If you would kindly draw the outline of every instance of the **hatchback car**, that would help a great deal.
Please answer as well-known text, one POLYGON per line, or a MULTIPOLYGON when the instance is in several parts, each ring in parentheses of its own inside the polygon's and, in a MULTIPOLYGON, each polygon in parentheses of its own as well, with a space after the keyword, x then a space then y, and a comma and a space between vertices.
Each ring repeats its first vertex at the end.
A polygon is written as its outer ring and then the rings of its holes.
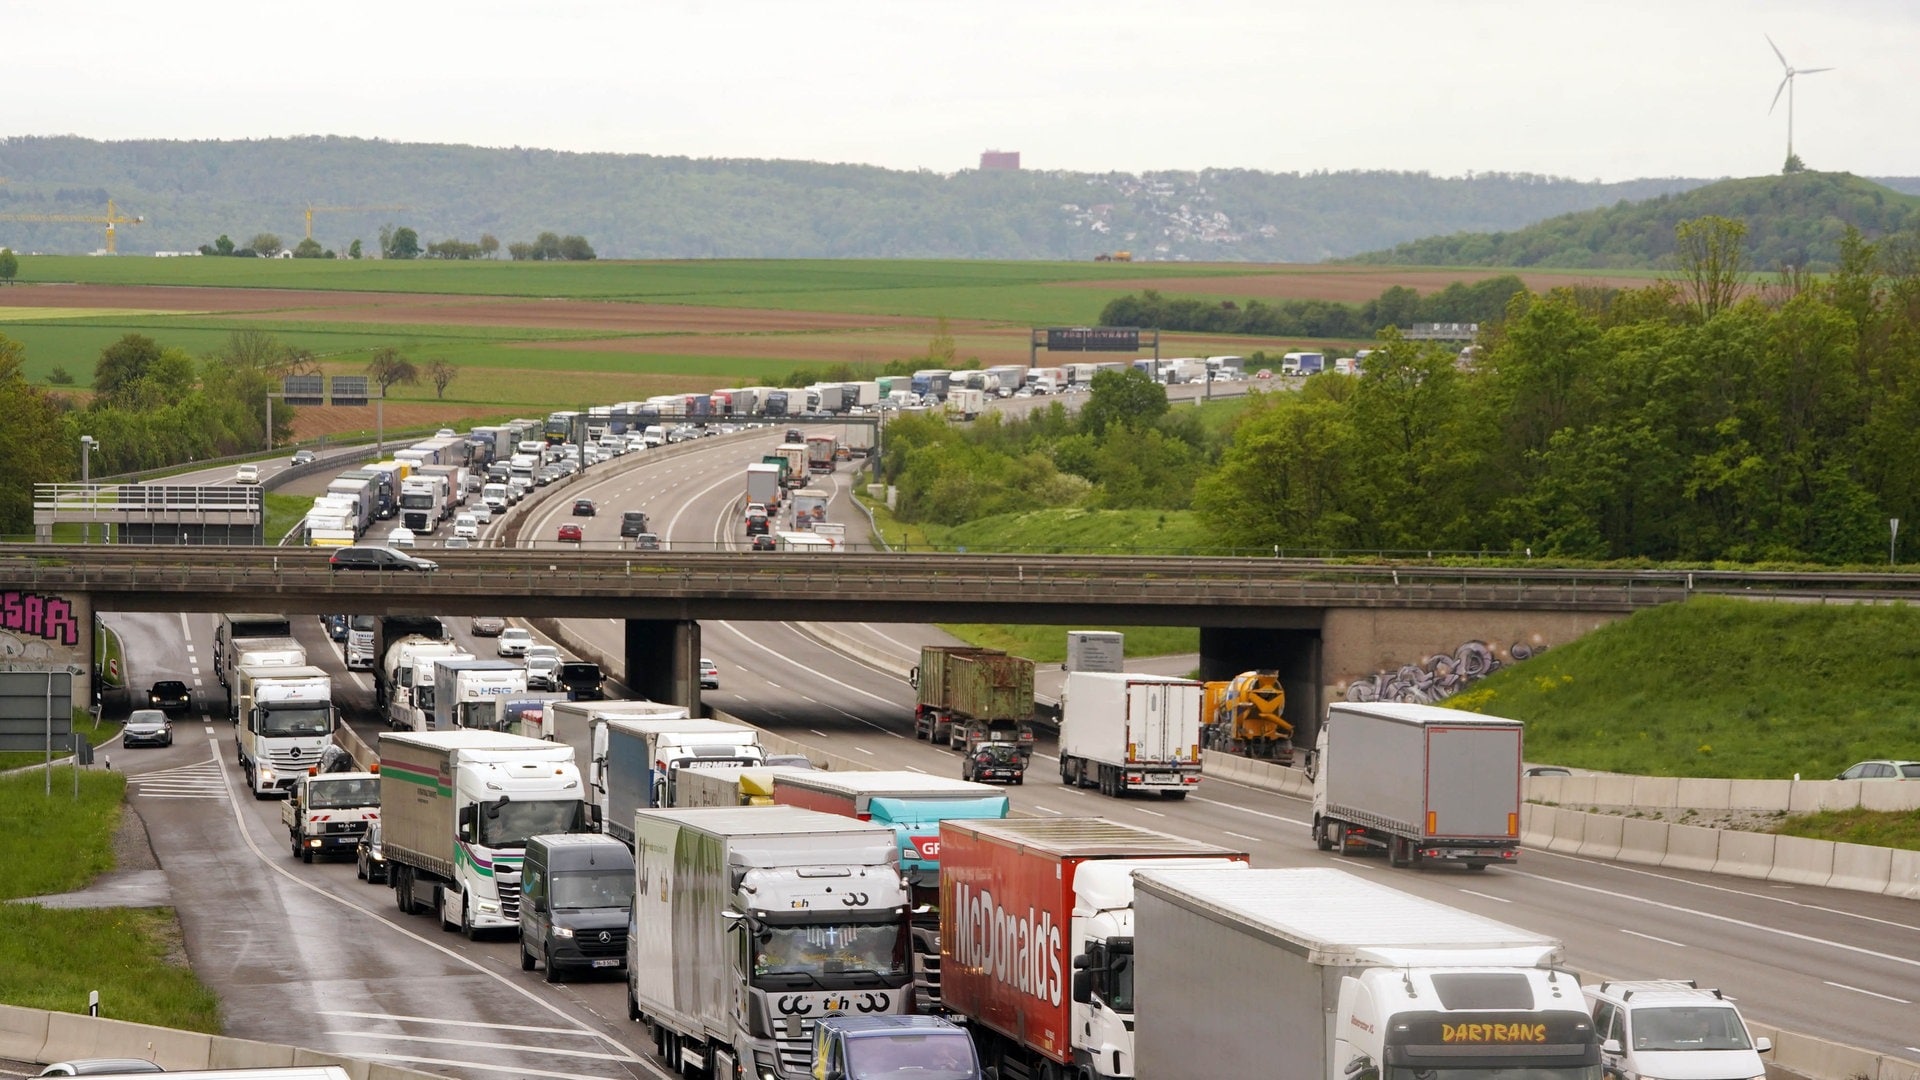
POLYGON ((659 551, 663 549, 660 539, 656 534, 648 533, 641 533, 633 538, 632 549, 638 551, 659 551))
POLYGON ((142 745, 163 747, 172 745, 171 725, 165 713, 158 709, 138 709, 131 713, 122 730, 122 745, 129 748, 142 745))
POLYGON ((161 680, 152 684, 149 693, 149 704, 152 709, 156 709, 166 714, 185 713, 191 710, 191 697, 189 687, 181 680, 161 680))
POLYGON ((1689 980, 1642 980, 1583 986, 1582 991, 1601 1041, 1602 1074, 1617 1080, 1706 1080, 1729 1077, 1765 1077, 1767 1070, 1759 1055, 1772 1050, 1771 1040, 1751 1037, 1735 1004, 1717 990, 1699 988, 1689 980))
POLYGON ((752 537, 759 537, 770 533, 770 521, 767 515, 763 513, 749 516, 746 521, 745 528, 745 535, 752 537))
POLYGON ((557 532, 557 540, 565 542, 583 542, 583 529, 579 524, 570 522, 559 525, 557 532))
POLYGON ((486 524, 491 523, 493 512, 492 506, 483 500, 474 500, 470 502, 468 513, 480 524, 486 524))
POLYGON ((1842 780, 1920 780, 1920 761, 1884 760, 1872 760, 1858 763, 1848 768, 1835 778, 1842 780))
POLYGON ((431 560, 389 547, 369 545, 357 545, 335 549, 330 559, 332 570, 360 570, 429 572, 437 569, 438 564, 431 560))
POLYGON ((470 618, 470 631, 474 636, 489 637, 499 637, 506 628, 505 619, 495 616, 476 616, 470 618))
POLYGON ((706 658, 700 658, 699 662, 700 676, 700 686, 704 689, 718 689, 720 684, 718 669, 714 662, 706 658))
POLYGON ((382 846, 381 823, 377 820, 371 822, 356 846, 356 877, 374 884, 385 884, 388 880, 387 868, 382 846))
POLYGON ((777 551, 778 547, 776 539, 770 534, 762 533, 752 537, 751 551, 777 551))
POLYGON ((474 538, 456 535, 445 540, 442 546, 447 549, 464 549, 473 547, 476 542, 474 538))
POLYGON ((242 485, 257 485, 260 481, 259 466, 252 464, 243 464, 236 469, 235 483, 242 485))
POLYGON ((592 499, 580 498, 575 501, 572 510, 573 517, 593 517, 596 513, 596 507, 592 499))
POLYGON ((558 675, 562 660, 556 647, 535 644, 528 647, 525 654, 528 690, 554 691, 560 688, 558 675))
POLYGON ((531 632, 523 628, 510 627, 503 630, 498 636, 496 651, 499 657, 524 657, 532 641, 531 632))

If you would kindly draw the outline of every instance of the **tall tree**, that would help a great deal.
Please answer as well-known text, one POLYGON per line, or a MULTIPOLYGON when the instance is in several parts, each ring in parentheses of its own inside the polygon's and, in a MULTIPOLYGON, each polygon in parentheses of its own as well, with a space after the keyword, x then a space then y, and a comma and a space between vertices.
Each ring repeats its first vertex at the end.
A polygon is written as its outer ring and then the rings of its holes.
POLYGON ((94 398, 93 403, 96 408, 117 407, 130 399, 135 387, 162 353, 162 347, 154 339, 138 334, 127 334, 102 350, 96 364, 93 382, 94 398))
POLYGON ((437 399, 443 399, 446 387, 458 377, 460 369, 443 357, 435 357, 426 364, 425 373, 435 388, 437 399))
POLYGON ((282 249, 283 245, 281 239, 275 234, 264 232, 254 236, 249 242, 248 246, 261 258, 272 258, 277 256, 282 249))
POLYGON ((417 232, 411 228, 402 226, 394 230, 384 253, 385 258, 400 260, 409 260, 418 258, 422 251, 417 232))
POLYGON ((1083 429, 1097 437, 1102 436, 1113 426, 1126 426, 1142 433, 1168 412, 1169 406, 1165 388, 1139 369, 1130 368, 1121 372, 1106 371, 1095 374, 1090 385, 1090 397, 1080 412, 1083 429))
POLYGON ((394 385, 404 384, 411 385, 418 381, 419 373, 415 366, 401 355, 398 349, 388 346, 375 349, 367 369, 368 374, 378 387, 382 397, 394 385))
POLYGON ((1676 257, 1682 291, 1700 322, 1708 321, 1735 301, 1746 280, 1747 272, 1744 243, 1747 230, 1746 223, 1719 216, 1710 216, 1680 222, 1676 227, 1676 257))
POLYGON ((18 258, 10 248, 0 247, 0 283, 11 285, 17 275, 19 267, 18 258))
POLYGON ((493 234, 483 232, 480 237, 478 243, 480 253, 487 258, 495 258, 500 248, 500 242, 493 234))
POLYGON ((0 425, 10 436, 0 440, 0 476, 7 478, 0 486, 0 533, 17 534, 29 531, 33 518, 33 485, 78 477, 77 439, 69 442, 61 425, 58 405, 49 395, 28 384, 24 373, 25 347, 0 334, 0 425))

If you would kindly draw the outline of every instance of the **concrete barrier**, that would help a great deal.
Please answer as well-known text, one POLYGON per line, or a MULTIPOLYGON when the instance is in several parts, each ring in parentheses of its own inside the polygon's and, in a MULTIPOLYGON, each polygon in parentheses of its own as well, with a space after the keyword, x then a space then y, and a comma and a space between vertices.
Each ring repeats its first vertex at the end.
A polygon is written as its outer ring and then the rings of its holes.
POLYGON ((1678 779, 1673 777, 1633 777, 1633 789, 1631 798, 1621 805, 1655 808, 1677 807, 1678 779))
POLYGON ((1770 865, 1765 874, 1766 880, 1823 887, 1828 886, 1833 874, 1836 844, 1832 842, 1800 837, 1781 835, 1775 837, 1770 865))
POLYGON ((1724 810, 1730 808, 1731 782, 1723 779, 1689 778, 1676 778, 1673 800, 1669 805, 1685 808, 1724 810))
POLYGON ((49 1025, 49 1014, 43 1010, 0 1005, 0 1058, 29 1062, 41 1062, 40 1054, 46 1043, 49 1025))
POLYGON ((1624 861, 1647 865, 1661 865, 1666 857, 1670 826, 1664 821, 1640 818, 1623 818, 1620 858, 1624 861))
POLYGON ((1920 1080, 1920 1062, 1884 1055, 1879 1058, 1879 1067, 1871 1080, 1920 1080))
POLYGON ((1736 780, 1728 781, 1730 788, 1729 806, 1733 808, 1784 812, 1789 809, 1792 781, 1768 780, 1736 780))
POLYGON ((1776 836, 1772 834, 1722 830, 1706 830, 1718 833, 1718 842, 1712 871, 1718 874, 1764 879, 1773 867, 1776 836))
POLYGON ((1556 819, 1548 845, 1549 850, 1569 854, 1577 854, 1581 849, 1589 822, 1598 816, 1562 808, 1556 815, 1556 819))
POLYGON ((221 1036, 215 1036, 211 1043, 208 1067, 217 1069, 262 1068, 282 1068, 294 1065, 294 1047, 221 1036))
POLYGON ((1558 808, 1529 804, 1524 804, 1521 823, 1521 843, 1524 848, 1550 849, 1555 829, 1562 811, 1558 808))
POLYGON ((1889 879, 1885 895, 1920 900, 1920 851, 1893 849, 1890 852, 1889 879))
POLYGON ((1775 1048, 1771 1056, 1775 1066, 1803 1076, 1846 1079, 1877 1076, 1880 1066, 1880 1056, 1869 1051, 1789 1031, 1774 1031, 1775 1048))
POLYGON ((1719 846, 1719 830, 1694 826, 1668 824, 1664 857, 1658 863, 1663 867, 1711 872, 1718 860, 1719 846))
POLYGON ((1880 893, 1888 893, 1893 852, 1892 849, 1840 843, 1834 845, 1832 872, 1827 883, 1829 887, 1880 893))
POLYGON ((205 1068, 210 1056, 212 1035, 132 1023, 124 1021, 53 1011, 49 1016, 48 1038, 42 1053, 55 1060, 82 1057, 125 1057, 151 1060, 172 1071, 205 1068))
POLYGON ((1577 854, 1591 858, 1611 860, 1621 859, 1626 818, 1617 815, 1603 814, 1586 814, 1583 838, 1577 854))
POLYGON ((1595 784, 1592 799, 1592 805, 1609 806, 1623 806, 1636 805, 1634 799, 1635 777, 1609 774, 1595 777, 1595 784))
POLYGON ((878 669, 895 675, 904 681, 916 663, 872 648, 852 637, 836 630, 832 624, 812 623, 797 623, 795 628, 833 649, 878 669))

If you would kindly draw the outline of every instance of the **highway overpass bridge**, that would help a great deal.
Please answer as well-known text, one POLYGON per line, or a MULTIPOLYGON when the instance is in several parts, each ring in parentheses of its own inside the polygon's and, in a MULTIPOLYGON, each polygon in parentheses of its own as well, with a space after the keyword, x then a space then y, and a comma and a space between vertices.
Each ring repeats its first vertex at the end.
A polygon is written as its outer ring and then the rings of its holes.
POLYGON ((0 627, 16 629, 7 604, 59 604, 90 634, 93 613, 109 611, 246 611, 612 619, 626 622, 623 682, 658 700, 698 703, 699 619, 831 622, 991 623, 1075 626, 1164 625, 1199 627, 1202 677, 1223 679, 1248 668, 1277 666, 1303 717, 1318 717, 1329 698, 1414 691, 1550 648, 1640 608, 1712 593, 1818 602, 1910 599, 1920 594, 1920 579, 1894 574, 1806 574, 1709 571, 1615 571, 1345 564, 1291 559, 847 553, 646 553, 504 549, 434 550, 438 572, 333 572, 323 549, 34 545, 0 552, 0 627))

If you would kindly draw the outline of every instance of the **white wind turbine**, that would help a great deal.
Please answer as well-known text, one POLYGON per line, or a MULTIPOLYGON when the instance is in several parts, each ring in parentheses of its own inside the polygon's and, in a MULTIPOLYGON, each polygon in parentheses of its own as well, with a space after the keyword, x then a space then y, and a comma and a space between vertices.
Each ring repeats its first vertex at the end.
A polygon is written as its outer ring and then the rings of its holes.
POLYGON ((1769 109, 1769 116, 1776 106, 1783 91, 1786 95, 1789 103, 1788 122, 1787 157, 1790 162, 1793 157, 1792 141, 1794 102, 1793 86, 1796 76, 1835 70, 1831 67, 1804 69, 1795 69, 1771 40, 1770 35, 1764 35, 1783 66, 1784 76, 1769 109))

